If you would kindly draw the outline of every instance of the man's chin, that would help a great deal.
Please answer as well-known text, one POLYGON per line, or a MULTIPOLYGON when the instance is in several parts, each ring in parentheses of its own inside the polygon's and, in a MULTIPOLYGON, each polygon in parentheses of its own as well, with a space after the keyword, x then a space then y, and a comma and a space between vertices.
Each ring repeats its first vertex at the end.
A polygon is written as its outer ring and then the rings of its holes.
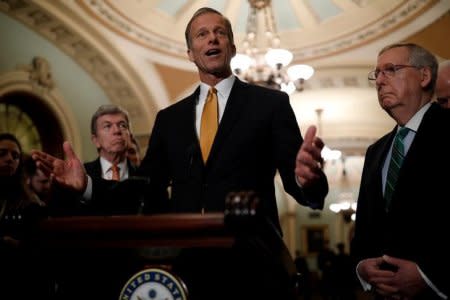
POLYGON ((125 151, 125 149, 123 148, 115 148, 108 152, 111 155, 117 155, 119 153, 124 153, 125 151))
POLYGON ((396 100, 388 97, 384 98, 380 101, 380 103, 381 107, 385 110, 389 110, 393 108, 398 104, 396 100))

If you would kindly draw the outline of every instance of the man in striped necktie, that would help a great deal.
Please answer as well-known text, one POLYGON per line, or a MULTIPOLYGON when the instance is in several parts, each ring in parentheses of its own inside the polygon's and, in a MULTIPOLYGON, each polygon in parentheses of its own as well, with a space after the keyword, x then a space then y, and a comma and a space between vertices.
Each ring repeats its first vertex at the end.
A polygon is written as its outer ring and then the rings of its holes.
POLYGON ((448 228, 448 202, 450 198, 450 155, 450 110, 443 109, 436 103, 432 103, 437 74, 437 60, 429 51, 415 44, 401 43, 387 46, 380 51, 376 67, 367 77, 375 82, 380 105, 396 122, 396 128, 367 148, 357 205, 355 228, 351 254, 357 263, 357 273, 364 290, 371 291, 375 294, 375 299, 447 299, 450 295, 450 285, 448 279, 450 247, 434 234, 436 228, 448 228))

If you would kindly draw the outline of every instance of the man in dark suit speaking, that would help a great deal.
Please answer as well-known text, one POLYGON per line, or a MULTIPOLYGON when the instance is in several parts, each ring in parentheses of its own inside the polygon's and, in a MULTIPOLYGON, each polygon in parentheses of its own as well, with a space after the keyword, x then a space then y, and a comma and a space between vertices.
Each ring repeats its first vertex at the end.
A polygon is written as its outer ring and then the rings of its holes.
MULTIPOLYGON (((201 83, 193 94, 158 113, 150 139, 147 152, 138 170, 138 175, 150 178, 150 194, 148 206, 152 207, 156 201, 161 202, 172 212, 224 212, 226 194, 235 191, 253 191, 260 200, 260 210, 272 224, 274 229, 281 235, 275 196, 274 176, 278 170, 282 178, 284 189, 300 203, 315 209, 322 209, 328 189, 327 179, 322 171, 321 150, 324 144, 315 134, 315 127, 309 128, 303 140, 287 94, 282 92, 242 82, 232 74, 230 62, 236 51, 230 21, 219 12, 210 8, 200 8, 187 24, 185 35, 189 59, 197 66, 201 83), (170 198, 167 192, 170 186, 170 198)), ((67 162, 50 157, 44 153, 35 151, 33 156, 48 173, 53 173, 57 181, 80 191, 86 190, 87 180, 82 168, 66 168, 80 165, 69 144, 65 142, 64 147, 67 157, 67 162)), ((271 282, 258 282, 270 289, 271 282)), ((250 288, 258 290, 259 286, 250 288)))

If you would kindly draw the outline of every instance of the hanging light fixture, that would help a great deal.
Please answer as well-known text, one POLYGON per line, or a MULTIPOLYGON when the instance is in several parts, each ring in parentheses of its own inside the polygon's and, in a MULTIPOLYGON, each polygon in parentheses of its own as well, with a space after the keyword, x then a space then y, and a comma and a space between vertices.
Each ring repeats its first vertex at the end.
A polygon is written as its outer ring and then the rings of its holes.
POLYGON ((231 67, 235 75, 248 82, 268 87, 282 90, 290 94, 296 90, 299 91, 303 90, 304 81, 309 79, 313 75, 314 70, 311 66, 302 64, 289 66, 293 58, 293 54, 288 50, 280 48, 280 39, 278 34, 270 0, 248 0, 250 7, 249 15, 247 21, 246 35, 243 44, 243 53, 239 53, 231 60, 231 67))

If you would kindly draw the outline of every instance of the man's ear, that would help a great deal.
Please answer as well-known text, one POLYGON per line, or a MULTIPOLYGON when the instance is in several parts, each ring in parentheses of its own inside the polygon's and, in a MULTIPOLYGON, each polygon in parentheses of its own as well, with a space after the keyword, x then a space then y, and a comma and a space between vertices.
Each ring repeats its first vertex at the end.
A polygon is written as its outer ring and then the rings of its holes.
POLYGON ((423 67, 421 70, 421 85, 422 87, 426 87, 430 84, 432 75, 431 73, 431 69, 428 67, 423 67))
POLYGON ((194 57, 191 50, 189 48, 187 51, 188 57, 191 62, 192 62, 196 61, 194 59, 194 57))
POLYGON ((95 145, 96 149, 100 148, 100 143, 99 143, 97 138, 95 134, 92 134, 91 136, 91 140, 94 145, 95 145))

